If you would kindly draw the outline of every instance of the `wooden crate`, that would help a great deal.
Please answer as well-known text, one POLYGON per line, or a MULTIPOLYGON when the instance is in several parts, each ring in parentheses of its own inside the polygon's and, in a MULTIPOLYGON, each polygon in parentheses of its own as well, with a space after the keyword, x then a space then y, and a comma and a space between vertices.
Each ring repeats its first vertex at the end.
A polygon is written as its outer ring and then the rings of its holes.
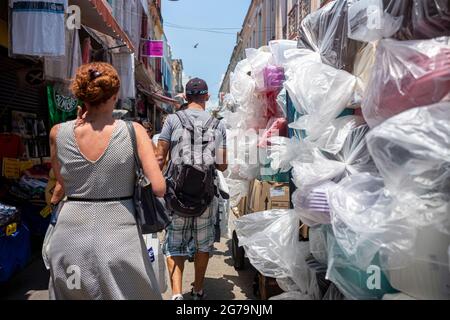
POLYGON ((263 300, 267 300, 272 297, 276 296, 283 293, 284 291, 279 287, 277 282, 276 279, 272 278, 266 277, 259 273, 258 275, 259 279, 259 287, 260 299, 263 300))

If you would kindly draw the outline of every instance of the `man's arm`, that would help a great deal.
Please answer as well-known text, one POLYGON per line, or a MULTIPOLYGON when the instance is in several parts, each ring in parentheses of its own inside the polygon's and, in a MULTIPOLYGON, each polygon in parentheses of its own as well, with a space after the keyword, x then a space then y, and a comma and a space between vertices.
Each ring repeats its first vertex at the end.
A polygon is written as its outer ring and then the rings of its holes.
POLYGON ((216 169, 222 172, 226 171, 228 167, 227 160, 227 150, 224 148, 219 148, 217 156, 216 169))
POLYGON ((164 140, 159 140, 158 143, 156 157, 157 160, 161 170, 163 169, 166 163, 167 158, 170 147, 170 143, 164 140))

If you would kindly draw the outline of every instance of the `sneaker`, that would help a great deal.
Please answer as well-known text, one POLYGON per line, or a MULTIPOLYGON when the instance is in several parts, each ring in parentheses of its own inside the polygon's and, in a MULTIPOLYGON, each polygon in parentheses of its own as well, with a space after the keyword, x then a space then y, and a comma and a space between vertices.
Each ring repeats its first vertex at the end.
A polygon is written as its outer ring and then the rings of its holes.
POLYGON ((191 293, 192 298, 193 296, 193 300, 204 300, 206 299, 206 295, 204 290, 201 290, 201 292, 194 292, 194 288, 192 288, 191 293))
POLYGON ((172 297, 172 300, 184 300, 184 299, 183 295, 179 294, 175 295, 172 297))

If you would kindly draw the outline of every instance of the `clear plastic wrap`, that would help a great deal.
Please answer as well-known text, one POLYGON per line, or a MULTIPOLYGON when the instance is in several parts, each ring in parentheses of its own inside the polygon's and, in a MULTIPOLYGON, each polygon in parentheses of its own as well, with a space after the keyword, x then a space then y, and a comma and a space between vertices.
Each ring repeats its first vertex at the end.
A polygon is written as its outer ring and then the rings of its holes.
POLYGON ((255 81, 256 85, 256 89, 259 91, 265 91, 264 74, 264 69, 270 65, 274 64, 273 56, 268 47, 265 46, 258 49, 251 48, 245 49, 246 56, 251 66, 251 75, 255 81))
POLYGON ((268 139, 269 145, 267 151, 268 157, 270 160, 272 170, 277 171, 284 172, 288 172, 292 168, 291 161, 298 160, 305 163, 314 161, 311 154, 309 145, 300 140, 296 138, 290 138, 275 136, 268 139))
POLYGON ((292 196, 292 202, 295 209, 299 212, 302 222, 311 227, 317 226, 321 224, 331 224, 330 211, 328 200, 328 191, 337 185, 333 182, 328 181, 316 187, 314 187, 309 191, 297 189, 292 196))
POLYGON ((279 92, 283 86, 284 80, 285 82, 284 68, 282 67, 269 65, 263 69, 264 83, 264 89, 267 91, 274 91, 279 92))
POLYGON ((272 138, 283 137, 287 135, 287 122, 286 118, 278 118, 276 119, 272 119, 272 121, 269 121, 267 128, 263 133, 259 140, 259 142, 258 146, 261 148, 266 148, 269 144, 270 146, 270 139, 272 138))
POLYGON ((398 257, 397 265, 407 263, 412 247, 413 249, 416 231, 406 218, 405 214, 398 210, 391 195, 385 188, 382 178, 365 173, 361 173, 346 178, 329 192, 329 203, 331 210, 332 223, 335 239, 346 256, 353 265, 363 269, 367 268, 383 246, 383 252, 391 252, 403 255, 398 257))
POLYGON ((396 261, 397 257, 393 254, 387 256, 385 268, 389 270, 387 273, 388 278, 393 287, 417 299, 450 300, 450 273, 448 255, 448 251, 450 247, 450 235, 442 233, 437 230, 433 227, 427 227, 417 229, 417 235, 410 263, 401 268, 397 268, 396 263, 392 264, 392 260, 396 261))
POLYGON ((421 226, 433 225, 443 232, 450 234, 450 135, 450 102, 444 102, 432 106, 417 108, 402 113, 384 122, 370 132, 367 136, 368 148, 385 182, 386 186, 399 203, 404 207, 402 210, 414 224, 421 226))
POLYGON ((299 31, 299 40, 298 47, 310 49, 320 53, 323 62, 338 69, 343 69, 351 72, 353 67, 354 59, 360 45, 358 42, 348 38, 348 5, 354 2, 353 0, 339 0, 332 1, 316 11, 308 15, 302 20, 299 31))
POLYGON ((390 284, 384 272, 382 270, 377 257, 371 261, 370 268, 364 269, 359 268, 352 263, 336 241, 332 233, 328 231, 327 235, 328 255, 328 262, 327 279, 333 282, 346 298, 353 300, 377 300, 382 298, 385 294, 397 292, 390 284))
POLYGON ((368 151, 365 136, 369 130, 367 125, 362 125, 350 131, 341 150, 335 155, 322 153, 319 149, 313 149, 312 154, 314 159, 312 163, 306 163, 296 160, 291 162, 293 169, 292 173, 294 182, 298 188, 304 191, 330 180, 337 182, 347 176, 361 172, 377 172, 377 169, 368 151))
POLYGON ((299 242, 299 231, 300 219, 298 213, 292 210, 273 210, 263 212, 250 214, 242 217, 235 222, 236 230, 240 245, 244 247, 247 256, 252 264, 259 272, 265 276, 275 278, 291 278, 299 288, 301 293, 308 294, 310 279, 308 269, 305 260, 309 254, 309 244, 299 242))
POLYGON ((425 39, 429 39, 442 36, 450 36, 450 3, 446 0, 384 0, 385 12, 397 17, 403 17, 403 21, 401 29, 394 37, 403 40, 425 39))
POLYGON ((398 41, 390 39, 381 40, 377 48, 376 61, 362 105, 362 110, 365 118, 370 127, 374 127, 389 118, 404 111, 415 107, 427 105, 450 99, 450 38, 443 37, 430 40, 414 41, 398 41))
POLYGON ((356 95, 355 100, 360 103, 364 96, 365 91, 368 85, 373 68, 375 64, 376 54, 376 49, 377 43, 368 43, 367 45, 360 49, 356 57, 355 62, 353 74, 357 77, 356 91, 356 95))
POLYGON ((252 77, 244 73, 238 72, 234 71, 236 72, 231 73, 230 80, 230 91, 232 95, 239 104, 243 105, 248 102, 251 97, 254 93, 256 84, 252 77))
POLYGON ((288 40, 273 40, 269 42, 269 47, 272 54, 273 55, 274 63, 277 66, 282 66, 285 64, 286 60, 285 55, 285 51, 297 48, 297 43, 296 41, 288 40))
POLYGON ((315 140, 310 136, 304 139, 309 142, 314 146, 318 148, 322 151, 332 154, 336 154, 341 151, 345 143, 345 142, 352 130, 360 126, 365 123, 364 118, 357 116, 345 116, 336 119, 330 122, 328 126, 323 130, 322 134, 315 140))
POLYGON ((344 174, 346 167, 345 163, 340 162, 327 159, 317 148, 312 153, 314 159, 312 163, 307 163, 297 160, 292 161, 291 164, 293 168, 292 173, 294 183, 300 191, 305 192, 313 187, 336 178, 344 174))
POLYGON ((327 240, 327 234, 325 228, 321 226, 321 227, 310 228, 309 233, 310 252, 317 261, 322 264, 327 265, 328 261, 327 240))
POLYGON ((379 40, 383 38, 389 38, 398 31, 402 24, 403 16, 395 17, 384 11, 382 0, 360 0, 349 4, 348 13, 348 38, 364 42, 370 42, 379 40))
POLYGON ((287 84, 294 87, 294 92, 299 103, 299 107, 298 112, 303 115, 294 123, 289 126, 292 128, 306 130, 307 134, 313 138, 318 138, 321 134, 323 130, 330 122, 338 117, 350 103, 353 97, 356 84, 356 77, 345 71, 339 70, 322 63, 309 62, 301 64, 301 68, 298 69, 293 83, 287 84))
POLYGON ((229 188, 230 202, 230 206, 233 207, 237 206, 240 201, 243 197, 247 196, 248 192, 249 185, 249 181, 245 180, 238 180, 234 179, 226 178, 226 182, 229 188))

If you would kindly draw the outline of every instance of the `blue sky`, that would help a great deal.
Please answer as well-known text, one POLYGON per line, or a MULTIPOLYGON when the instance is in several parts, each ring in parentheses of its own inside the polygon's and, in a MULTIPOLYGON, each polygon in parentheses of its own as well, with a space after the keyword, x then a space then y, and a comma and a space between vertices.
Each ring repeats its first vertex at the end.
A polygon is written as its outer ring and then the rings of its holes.
POLYGON ((216 101, 220 86, 221 78, 226 71, 236 40, 236 33, 239 32, 251 1, 247 0, 182 0, 176 1, 162 0, 162 14, 164 21, 164 28, 168 41, 172 48, 173 58, 182 58, 184 67, 184 71, 187 76, 203 78, 208 83, 212 100, 216 101), (206 27, 210 32, 194 30, 187 30, 187 28, 201 29, 206 27), (198 42, 198 48, 194 47, 198 42))

